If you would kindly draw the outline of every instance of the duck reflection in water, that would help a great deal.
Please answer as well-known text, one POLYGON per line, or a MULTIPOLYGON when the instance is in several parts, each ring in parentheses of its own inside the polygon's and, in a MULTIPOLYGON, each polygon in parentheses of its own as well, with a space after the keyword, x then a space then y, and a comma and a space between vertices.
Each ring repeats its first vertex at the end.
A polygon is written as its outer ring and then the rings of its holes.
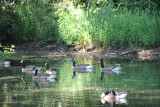
POLYGON ((24 85, 23 90, 25 90, 27 86, 27 83, 25 79, 25 76, 22 76, 21 79, 23 81, 24 85))
POLYGON ((72 79, 74 79, 76 75, 76 71, 78 73, 86 73, 94 71, 92 69, 88 71, 89 70, 81 69, 76 70, 72 69, 73 72, 72 79))
POLYGON ((74 79, 76 75, 76 71, 74 69, 72 79, 74 79))
POLYGON ((101 102, 104 104, 108 104, 109 106, 113 106, 114 102, 116 104, 123 104, 127 105, 128 103, 126 99, 125 99, 127 95, 127 92, 119 92, 112 90, 107 90, 106 92, 101 94, 101 102))
POLYGON ((104 72, 101 72, 101 76, 100 81, 103 81, 104 79, 104 72))

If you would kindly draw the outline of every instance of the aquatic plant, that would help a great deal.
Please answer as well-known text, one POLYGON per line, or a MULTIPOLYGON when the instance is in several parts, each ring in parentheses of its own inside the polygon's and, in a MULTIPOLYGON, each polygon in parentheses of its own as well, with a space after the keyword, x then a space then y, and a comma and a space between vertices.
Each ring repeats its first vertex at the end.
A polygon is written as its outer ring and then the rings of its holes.
POLYGON ((14 50, 15 46, 16 45, 11 45, 11 47, 6 46, 2 46, 0 43, 0 57, 8 57, 14 54, 15 52, 15 48, 14 50))

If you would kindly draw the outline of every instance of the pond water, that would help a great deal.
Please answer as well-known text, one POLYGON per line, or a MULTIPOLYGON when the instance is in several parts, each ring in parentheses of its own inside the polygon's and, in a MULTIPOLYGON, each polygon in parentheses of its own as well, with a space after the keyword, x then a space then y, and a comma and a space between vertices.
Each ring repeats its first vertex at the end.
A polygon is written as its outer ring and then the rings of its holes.
POLYGON ((112 73, 112 74, 105 73, 101 73, 100 70, 99 57, 95 56, 84 55, 78 56, 74 56, 76 64, 94 64, 92 72, 82 73, 77 72, 73 72, 71 68, 72 64, 71 60, 74 57, 65 58, 58 57, 56 58, 50 58, 38 56, 30 55, 26 56, 22 54, 11 59, 6 59, 11 61, 10 67, 0 67, 0 106, 5 107, 37 107, 35 106, 42 107, 102 107, 110 106, 119 107, 126 106, 133 107, 137 106, 144 107, 159 107, 160 105, 160 60, 142 60, 134 58, 104 58, 104 65, 109 65, 120 64, 122 65, 121 74, 112 73), (21 72, 22 66, 20 62, 23 57, 27 65, 34 65, 39 66, 43 65, 41 72, 44 72, 46 68, 45 68, 44 64, 49 61, 50 65, 50 68, 57 68, 57 74, 56 81, 52 82, 46 81, 35 82, 32 78, 32 76, 21 72), (126 102, 122 104, 115 104, 117 103, 110 104, 106 103, 102 103, 100 97, 101 93, 106 91, 108 89, 112 89, 118 91, 124 91, 128 93, 128 94, 125 100, 126 102))

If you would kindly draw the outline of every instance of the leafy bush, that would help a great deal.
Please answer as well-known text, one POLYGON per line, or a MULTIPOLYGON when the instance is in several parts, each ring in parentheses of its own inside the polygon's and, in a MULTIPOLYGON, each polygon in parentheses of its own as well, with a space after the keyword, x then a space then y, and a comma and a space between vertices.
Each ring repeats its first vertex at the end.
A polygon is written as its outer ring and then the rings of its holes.
POLYGON ((88 31, 89 31, 88 27, 89 25, 89 21, 88 23, 86 12, 84 10, 80 9, 79 5, 76 9, 75 6, 71 3, 59 3, 62 5, 58 5, 57 9, 58 9, 56 13, 59 17, 58 21, 59 29, 58 31, 60 35, 59 36, 60 41, 67 43, 68 45, 75 44, 80 44, 80 43, 84 45, 88 44, 87 43, 91 44, 91 38, 88 31))
POLYGON ((15 46, 13 45, 10 46, 12 47, 2 46, 0 43, 0 58, 4 57, 8 57, 14 54, 15 52, 15 48, 14 50, 15 46))

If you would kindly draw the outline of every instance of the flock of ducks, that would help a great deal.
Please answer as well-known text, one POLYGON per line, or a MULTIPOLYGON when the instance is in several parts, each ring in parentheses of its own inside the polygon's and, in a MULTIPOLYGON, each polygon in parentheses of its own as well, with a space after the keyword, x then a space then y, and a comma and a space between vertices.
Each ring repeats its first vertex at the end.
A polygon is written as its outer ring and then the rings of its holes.
MULTIPOLYGON (((40 71, 42 67, 38 67, 33 65, 26 66, 24 60, 21 60, 22 66, 22 72, 28 74, 33 75, 33 77, 32 77, 34 81, 39 81, 48 80, 52 82, 55 81, 56 77, 57 74, 56 69, 49 69, 49 63, 45 63, 46 69, 44 73, 41 73, 40 71)), ((125 103, 126 105, 126 101, 125 99, 127 95, 127 92, 119 92, 112 90, 107 90, 107 91, 101 94, 101 102, 104 103, 113 104, 115 101, 117 104, 121 103, 125 103)), ((93 65, 87 64, 81 64, 77 65, 76 66, 75 61, 74 59, 70 60, 73 62, 72 70, 75 74, 75 70, 77 72, 83 73, 88 72, 92 72, 93 70, 93 65)), ((102 73, 115 73, 119 74, 121 69, 120 64, 116 64, 115 66, 104 66, 103 59, 101 58, 99 62, 100 62, 101 66, 101 69, 100 69, 102 73)), ((9 66, 11 62, 7 61, 2 62, 1 60, 0 65, 1 66, 9 66)))
MULTIPOLYGON (((126 98, 127 94, 127 92, 120 92, 112 90, 107 90, 107 91, 101 94, 101 102, 104 103, 108 103, 109 105, 113 105, 114 101, 117 104, 127 104, 127 102, 125 98, 126 98)), ((99 62, 100 62, 101 66, 100 70, 101 70, 102 73, 110 73, 123 74, 119 71, 121 70, 120 64, 116 64, 115 66, 104 66, 103 59, 102 57, 99 62)), ((75 65, 75 61, 74 59, 70 60, 73 62, 72 71, 75 71, 72 73, 76 73, 74 72, 76 71, 81 73, 90 72, 93 70, 93 65, 85 64, 83 64, 75 65)))
POLYGON ((32 79, 35 81, 39 81, 37 82, 41 81, 45 81, 46 79, 46 81, 55 82, 57 71, 56 73, 56 69, 49 69, 49 63, 47 63, 45 64, 46 68, 45 72, 43 73, 40 72, 40 71, 42 67, 38 67, 33 65, 25 66, 25 64, 24 60, 21 60, 22 66, 22 73, 27 73, 25 74, 33 75, 32 79))

